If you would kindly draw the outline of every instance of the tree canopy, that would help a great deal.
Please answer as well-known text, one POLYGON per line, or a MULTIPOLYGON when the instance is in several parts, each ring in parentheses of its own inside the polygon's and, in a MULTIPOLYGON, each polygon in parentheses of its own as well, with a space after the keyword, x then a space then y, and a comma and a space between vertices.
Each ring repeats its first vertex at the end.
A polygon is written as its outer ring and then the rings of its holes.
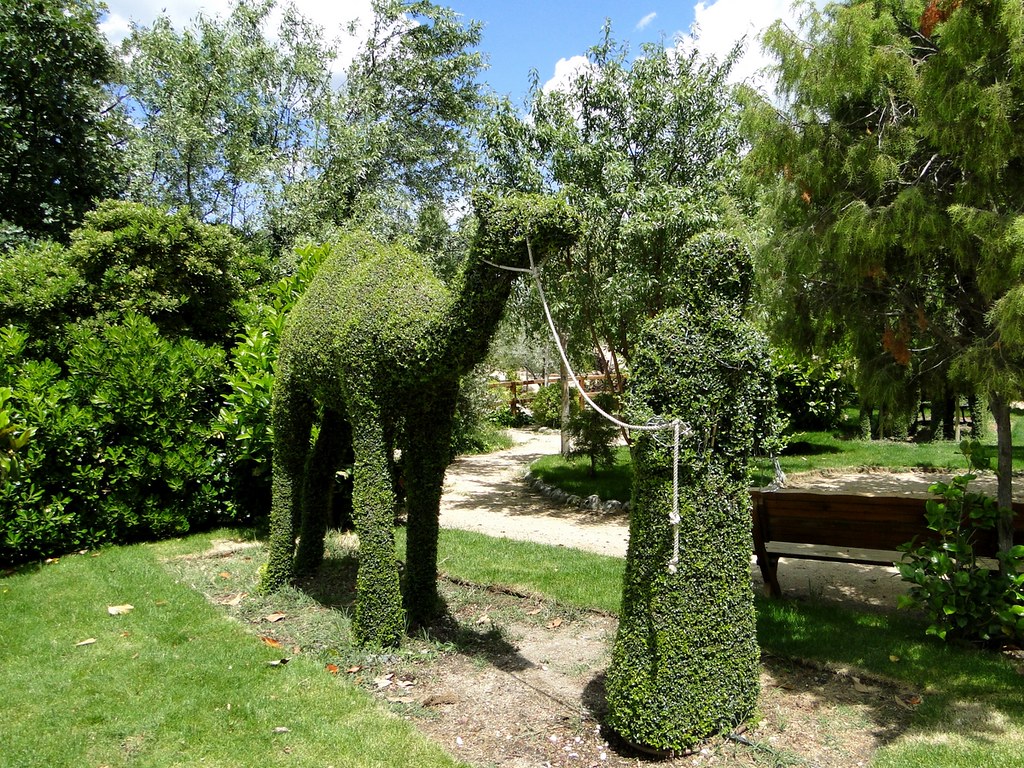
POLYGON ((114 62, 97 27, 101 5, 93 0, 4 0, 0 5, 0 221, 19 228, 30 236, 64 238, 96 200, 115 192, 116 172, 114 144, 117 123, 103 88, 112 74, 114 62))

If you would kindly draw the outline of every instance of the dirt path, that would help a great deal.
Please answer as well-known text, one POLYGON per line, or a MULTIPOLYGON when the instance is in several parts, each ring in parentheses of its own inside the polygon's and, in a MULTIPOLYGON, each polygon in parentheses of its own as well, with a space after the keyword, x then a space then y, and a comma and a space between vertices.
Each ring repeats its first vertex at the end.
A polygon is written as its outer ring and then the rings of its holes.
MULTIPOLYGON (((628 540, 628 516, 611 515, 562 506, 529 489, 522 480, 533 460, 559 451, 559 435, 553 431, 510 430, 516 445, 510 449, 486 455, 461 457, 448 468, 441 507, 441 526, 474 531, 494 536, 576 548, 607 555, 624 557, 628 540)), ((897 596, 906 590, 895 568, 786 559, 779 566, 779 579, 787 596, 807 596, 894 608, 897 596)), ((940 476, 929 473, 883 474, 879 473, 792 478, 790 486, 825 488, 839 492, 922 492, 940 476)), ((752 561, 751 577, 756 591, 764 587, 758 570, 752 561)))

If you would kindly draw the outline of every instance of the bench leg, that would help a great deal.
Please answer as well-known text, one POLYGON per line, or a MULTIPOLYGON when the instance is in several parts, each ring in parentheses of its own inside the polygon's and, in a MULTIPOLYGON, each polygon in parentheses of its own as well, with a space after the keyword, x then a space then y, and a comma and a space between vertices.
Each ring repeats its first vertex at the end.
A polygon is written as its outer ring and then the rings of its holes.
POLYGON ((758 553, 757 558, 758 565, 761 572, 764 584, 765 595, 771 598, 781 598, 782 594, 780 586, 777 577, 777 568, 780 557, 776 555, 765 553, 758 553))

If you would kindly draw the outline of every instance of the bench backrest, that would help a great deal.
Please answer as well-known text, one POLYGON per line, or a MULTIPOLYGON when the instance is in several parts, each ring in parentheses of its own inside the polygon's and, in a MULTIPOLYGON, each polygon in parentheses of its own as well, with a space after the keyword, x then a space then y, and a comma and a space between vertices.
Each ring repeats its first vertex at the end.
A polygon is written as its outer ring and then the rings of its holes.
MULTIPOLYGON (((893 551, 916 537, 936 537, 927 529, 924 515, 927 497, 896 496, 875 496, 814 492, 753 490, 754 518, 764 542, 783 542, 893 551)), ((1015 543, 1024 543, 1024 503, 1014 502, 1015 518, 1015 543)), ((976 552, 990 555, 996 552, 996 534, 989 531, 976 542, 976 552)))

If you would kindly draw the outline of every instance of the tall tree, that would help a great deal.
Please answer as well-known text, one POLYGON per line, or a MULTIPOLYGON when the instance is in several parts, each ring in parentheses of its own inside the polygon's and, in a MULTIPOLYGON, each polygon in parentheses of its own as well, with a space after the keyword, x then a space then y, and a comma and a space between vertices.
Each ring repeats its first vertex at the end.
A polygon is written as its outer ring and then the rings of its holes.
POLYGON ((508 104, 497 106, 483 135, 490 177, 496 182, 527 189, 549 187, 561 190, 585 217, 584 236, 573 251, 571 260, 546 264, 545 282, 572 347, 606 355, 605 365, 613 371, 630 358, 640 329, 654 315, 679 303, 692 248, 700 248, 700 236, 726 226, 737 190, 739 147, 737 116, 727 80, 733 57, 720 63, 679 47, 647 45, 633 58, 625 46, 614 41, 608 26, 600 43, 589 51, 586 65, 579 69, 563 89, 543 90, 535 78, 531 92, 529 120, 519 118, 508 104))
POLYGON ((755 180, 771 184, 771 235, 761 256, 762 272, 777 288, 785 319, 801 330, 808 346, 848 333, 863 370, 898 391, 930 371, 986 394, 996 420, 999 445, 999 504, 1005 511, 1001 532, 1003 546, 1008 546, 1011 494, 1009 399, 1022 391, 1020 297, 1024 295, 1020 232, 1024 232, 1024 116, 1018 106, 1024 99, 1024 10, 1018 0, 860 0, 830 5, 822 12, 807 3, 799 31, 775 24, 765 36, 765 47, 777 57, 782 107, 752 97, 745 118, 753 149, 747 159, 755 180))
POLYGON ((27 234, 63 239, 97 199, 109 195, 115 188, 116 171, 113 138, 118 122, 103 89, 112 73, 113 61, 97 25, 101 4, 92 0, 3 0, 0 4, 0 219, 23 229, 27 234))
POLYGON ((343 79, 329 69, 335 53, 320 29, 301 16, 292 4, 286 5, 276 39, 266 31, 276 0, 239 0, 225 19, 198 17, 188 29, 178 33, 164 16, 149 27, 137 27, 120 49, 125 66, 124 95, 131 106, 137 131, 132 156, 132 194, 136 199, 191 209, 196 216, 250 230, 267 229, 278 247, 354 217, 374 219, 380 227, 396 216, 411 229, 418 203, 442 199, 461 183, 470 145, 469 132, 480 99, 476 78, 482 66, 480 54, 472 50, 479 40, 479 25, 462 25, 453 12, 424 0, 374 0, 366 41, 343 79))

